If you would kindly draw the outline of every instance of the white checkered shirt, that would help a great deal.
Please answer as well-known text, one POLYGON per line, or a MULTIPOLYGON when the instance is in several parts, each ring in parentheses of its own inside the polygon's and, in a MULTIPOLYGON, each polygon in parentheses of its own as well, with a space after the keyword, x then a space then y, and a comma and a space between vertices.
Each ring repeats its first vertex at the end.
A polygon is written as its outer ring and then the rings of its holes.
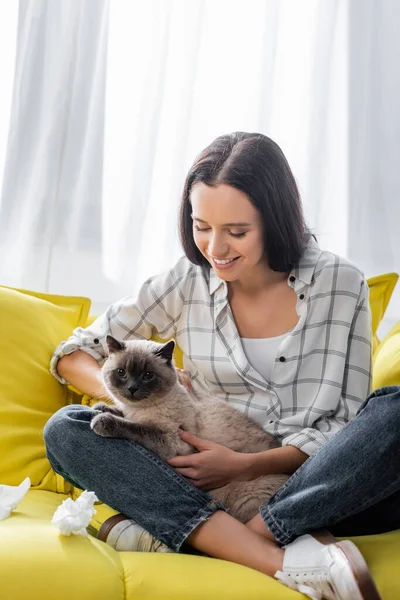
POLYGON ((144 283, 136 299, 127 297, 112 305, 88 328, 77 328, 71 337, 57 348, 51 361, 51 371, 60 382, 66 383, 57 373, 56 364, 61 357, 78 349, 85 351, 101 363, 107 355, 106 336, 110 334, 120 340, 150 338, 154 332, 164 339, 175 338, 184 355, 184 367, 190 374, 194 391, 204 388, 244 412, 285 445, 292 445, 311 455, 354 417, 360 405, 370 392, 371 368, 371 323, 368 299, 368 288, 362 272, 350 261, 323 250, 312 239, 299 263, 288 276, 288 285, 294 288, 297 295, 298 325, 281 341, 272 371, 271 381, 267 381, 252 366, 245 355, 227 298, 227 286, 211 269, 193 265, 183 256, 170 271, 151 278, 144 283))

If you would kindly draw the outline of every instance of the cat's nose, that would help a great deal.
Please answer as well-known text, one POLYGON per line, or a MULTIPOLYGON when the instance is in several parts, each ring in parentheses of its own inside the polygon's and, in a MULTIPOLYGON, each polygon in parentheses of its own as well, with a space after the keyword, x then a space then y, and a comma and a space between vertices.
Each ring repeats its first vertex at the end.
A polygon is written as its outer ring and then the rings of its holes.
POLYGON ((130 392, 133 397, 135 393, 136 392, 137 392, 139 388, 140 387, 138 387, 134 385, 129 385, 128 387, 128 391, 130 392))

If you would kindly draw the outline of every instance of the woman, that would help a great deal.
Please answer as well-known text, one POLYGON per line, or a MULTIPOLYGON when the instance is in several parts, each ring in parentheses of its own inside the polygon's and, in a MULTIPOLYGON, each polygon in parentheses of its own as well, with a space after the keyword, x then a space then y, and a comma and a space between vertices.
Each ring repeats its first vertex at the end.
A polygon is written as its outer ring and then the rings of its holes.
POLYGON ((102 439, 89 428, 95 410, 81 405, 64 407, 52 417, 44 429, 48 456, 55 470, 76 486, 95 491, 100 499, 123 514, 103 526, 103 539, 118 549, 179 551, 184 543, 208 555, 243 564, 274 577, 313 598, 374 599, 380 598, 359 551, 353 544, 320 537, 316 531, 326 527, 339 536, 373 533, 399 528, 400 481, 394 458, 400 447, 395 415, 400 416, 400 393, 395 387, 380 390, 368 398, 371 370, 371 329, 367 286, 362 273, 351 262, 320 249, 305 225, 298 190, 287 161, 277 145, 262 134, 237 133, 220 137, 201 153, 188 173, 183 193, 180 216, 180 233, 185 256, 167 273, 149 279, 141 289, 136 301, 128 297, 113 305, 87 329, 79 329, 55 351, 51 367, 54 376, 97 398, 107 397, 101 382, 99 364, 107 355, 105 339, 109 333, 119 339, 149 338, 155 331, 162 339, 177 338, 194 391, 204 387, 246 413, 280 441, 282 447, 255 454, 240 454, 182 431, 182 437, 200 451, 190 456, 171 459, 169 465, 140 446, 122 439, 102 439), (294 474, 246 526, 237 521, 205 492, 234 479, 247 480, 269 472, 294 474))

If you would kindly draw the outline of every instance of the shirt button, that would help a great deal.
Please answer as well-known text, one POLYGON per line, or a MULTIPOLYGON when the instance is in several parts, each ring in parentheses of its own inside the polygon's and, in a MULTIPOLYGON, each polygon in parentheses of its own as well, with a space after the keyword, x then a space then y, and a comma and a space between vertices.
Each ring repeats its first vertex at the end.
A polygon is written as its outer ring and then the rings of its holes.
POLYGON ((303 300, 305 296, 303 295, 305 294, 302 294, 299 296, 300 300, 303 300))
POLYGON ((282 357, 279 357, 279 361, 281 362, 285 362, 285 360, 286 360, 284 356, 280 356, 282 357))
POLYGON ((292 282, 294 282, 296 278, 293 276, 291 276, 289 280, 292 282))
POLYGON ((99 340, 100 339, 96 338, 92 341, 96 344, 99 344, 99 340))

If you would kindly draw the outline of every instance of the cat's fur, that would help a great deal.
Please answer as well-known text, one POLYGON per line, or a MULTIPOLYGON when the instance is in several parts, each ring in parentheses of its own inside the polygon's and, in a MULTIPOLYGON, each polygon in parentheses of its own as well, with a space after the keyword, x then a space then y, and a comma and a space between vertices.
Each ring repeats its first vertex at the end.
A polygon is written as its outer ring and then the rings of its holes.
MULTIPOLYGON (((131 439, 157 454, 164 460, 180 455, 187 455, 197 451, 179 437, 179 427, 204 439, 216 442, 238 452, 253 453, 271 449, 277 446, 276 440, 245 415, 222 400, 205 394, 195 396, 180 384, 172 361, 174 342, 160 344, 150 341, 135 341, 119 342, 108 335, 109 356, 102 368, 102 377, 105 386, 116 406, 99 403, 93 407, 101 412, 91 420, 91 428, 100 436, 131 439)), ((222 487, 208 492, 211 496, 225 505, 233 516, 245 523, 257 514, 258 510, 286 480, 288 475, 264 475, 252 481, 233 481, 222 487)))

